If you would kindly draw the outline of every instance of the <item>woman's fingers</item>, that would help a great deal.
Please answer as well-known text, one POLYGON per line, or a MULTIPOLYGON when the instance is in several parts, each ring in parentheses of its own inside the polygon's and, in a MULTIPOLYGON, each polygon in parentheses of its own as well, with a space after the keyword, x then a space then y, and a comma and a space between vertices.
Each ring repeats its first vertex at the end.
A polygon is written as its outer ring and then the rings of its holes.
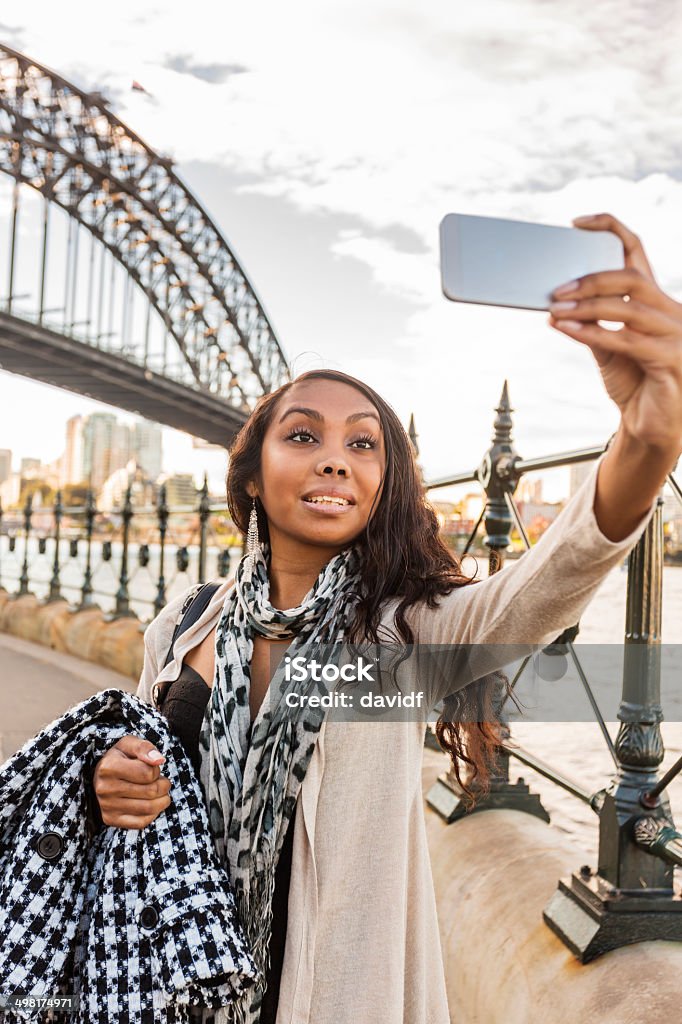
POLYGON ((625 296, 656 309, 677 322, 682 322, 682 305, 663 292, 655 282, 642 275, 637 269, 626 268, 622 270, 597 272, 559 286, 553 290, 552 296, 555 301, 562 301, 612 296, 625 296))
POLYGON ((122 799, 141 800, 151 801, 168 795, 172 787, 171 780, 162 776, 155 781, 148 783, 138 783, 132 782, 127 779, 113 777, 109 778, 101 777, 94 788, 99 801, 105 800, 110 801, 122 799))
POLYGON ((145 784, 152 783, 160 777, 160 764, 152 764, 135 756, 128 755, 115 745, 107 751, 97 764, 93 777, 96 785, 100 779, 119 779, 138 784, 145 784))
POLYGON ((677 370, 680 363, 680 342, 673 337, 667 336, 654 337, 625 328, 618 330, 608 330, 591 321, 584 322, 568 319, 556 319, 551 317, 548 324, 591 348, 596 346, 603 351, 619 354, 626 356, 642 366, 655 366, 661 369, 667 368, 677 370))
POLYGON ((141 829, 152 823, 171 803, 171 798, 167 797, 152 804, 142 803, 136 808, 137 801, 128 801, 119 808, 101 807, 102 820, 105 825, 123 828, 141 829))
MULTIPOLYGON (((155 797, 145 796, 141 793, 132 795, 118 791, 114 793, 98 795, 100 810, 104 824, 120 827, 142 828, 154 820, 172 804, 171 794, 164 789, 159 791, 155 797), (136 820, 136 824, 128 824, 124 822, 136 820)), ((168 780, 158 780, 163 783, 168 780)), ((146 787, 136 787, 141 790, 146 787)))
POLYGON ((550 312, 556 320, 599 321, 622 323, 636 331, 656 335, 670 335, 675 329, 675 323, 658 310, 637 300, 626 301, 623 297, 611 296, 578 300, 561 300, 550 305, 550 312))
POLYGON ((637 270, 628 268, 621 270, 602 271, 586 275, 574 281, 561 285, 554 289, 552 296, 560 300, 601 296, 622 296, 627 295, 638 300, 653 303, 662 295, 658 286, 644 276, 637 270))
POLYGON ((132 759, 139 759, 146 763, 150 763, 154 765, 159 765, 165 760, 164 755, 154 747, 152 743, 139 736, 129 734, 121 737, 111 749, 119 752, 132 759))
POLYGON ((146 758, 153 745, 138 737, 125 736, 99 760, 93 775, 93 786, 104 824, 110 826, 141 829, 149 824, 171 804, 171 781, 160 774, 160 764, 150 764, 146 758))
POLYGON ((638 236, 612 215, 607 213, 598 214, 573 218, 573 224, 577 227, 587 230, 609 230, 623 242, 626 264, 638 270, 653 281, 654 275, 641 241, 638 236))
POLYGON ((156 816, 172 802, 171 796, 163 796, 153 800, 147 799, 134 799, 127 797, 124 799, 109 799, 106 803, 106 810, 109 816, 115 815, 128 814, 141 817, 146 816, 156 816))

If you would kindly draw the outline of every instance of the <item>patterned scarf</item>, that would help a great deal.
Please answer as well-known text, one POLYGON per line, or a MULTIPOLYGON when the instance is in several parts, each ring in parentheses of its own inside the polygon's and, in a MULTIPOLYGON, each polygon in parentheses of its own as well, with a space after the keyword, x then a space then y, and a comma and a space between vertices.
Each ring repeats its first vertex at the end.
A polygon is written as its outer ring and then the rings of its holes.
MULTIPOLYGON (((273 640, 292 639, 285 655, 314 657, 317 644, 340 644, 346 637, 360 593, 361 551, 353 544, 328 561, 299 607, 285 610, 274 609, 269 600, 269 546, 264 543, 252 558, 244 556, 238 566, 234 584, 226 598, 216 632, 216 667, 213 689, 199 737, 200 779, 207 802, 211 831, 218 856, 228 870, 235 889, 238 912, 257 966, 264 972, 269 965, 268 949, 271 932, 275 867, 300 788, 326 714, 325 708, 287 707, 286 693, 301 692, 303 684, 284 680, 284 658, 277 669, 252 728, 249 701, 250 675, 254 633, 273 640)), ((261 984, 249 989, 238 1001, 216 1012, 216 1024, 257 1024, 265 986, 264 976, 261 984)))

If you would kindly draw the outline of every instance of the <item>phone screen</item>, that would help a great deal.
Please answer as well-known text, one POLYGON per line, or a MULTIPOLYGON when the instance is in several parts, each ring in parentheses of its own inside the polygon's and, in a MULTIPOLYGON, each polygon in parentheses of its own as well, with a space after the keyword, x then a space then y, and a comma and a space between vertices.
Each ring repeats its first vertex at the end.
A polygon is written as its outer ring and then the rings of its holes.
POLYGON ((624 268, 623 244, 612 232, 592 231, 528 222, 459 214, 447 214, 440 224, 442 290, 446 297, 453 301, 504 306, 527 309, 548 310, 552 290, 564 283, 592 272, 624 268))

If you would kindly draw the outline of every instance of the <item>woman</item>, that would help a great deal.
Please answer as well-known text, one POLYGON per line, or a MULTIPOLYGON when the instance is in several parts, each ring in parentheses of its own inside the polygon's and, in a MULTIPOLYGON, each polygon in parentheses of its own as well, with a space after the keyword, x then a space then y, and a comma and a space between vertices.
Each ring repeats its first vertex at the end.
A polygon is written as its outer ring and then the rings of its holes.
MULTIPOLYGON (((534 549, 502 572, 474 585, 439 539, 435 515, 423 501, 409 440, 391 408, 367 385, 332 370, 307 373, 262 399, 232 447, 227 485, 230 510, 240 530, 250 525, 252 557, 241 561, 234 581, 222 582, 200 619, 178 638, 170 664, 161 668, 186 594, 177 598, 148 626, 139 696, 150 702, 154 683, 175 680, 188 670, 207 710, 192 739, 218 850, 230 866, 251 940, 265 971, 271 953, 265 998, 251 994, 251 1005, 232 1008, 224 1019, 283 1024, 450 1024, 423 812, 421 768, 424 722, 353 722, 277 715, 268 687, 277 661, 306 640, 399 638, 407 644, 545 644, 577 620, 605 574, 622 560, 646 527, 661 486, 682 448, 682 307, 658 289, 639 239, 608 214, 575 221, 582 228, 613 231, 625 244, 626 269, 587 276, 556 290, 549 323, 591 349, 621 416, 620 428, 588 479, 534 549), (619 332, 603 329, 601 320, 624 323, 619 332)), ((122 739, 98 764, 94 785, 105 824, 142 829, 169 805, 168 787, 149 743, 133 736, 122 739)), ((491 722, 439 724, 439 738, 455 763, 465 760, 485 784, 496 730, 491 722)), ((461 685, 445 672, 428 692, 433 703, 461 685)), ((481 708, 490 709, 491 680, 481 708)))

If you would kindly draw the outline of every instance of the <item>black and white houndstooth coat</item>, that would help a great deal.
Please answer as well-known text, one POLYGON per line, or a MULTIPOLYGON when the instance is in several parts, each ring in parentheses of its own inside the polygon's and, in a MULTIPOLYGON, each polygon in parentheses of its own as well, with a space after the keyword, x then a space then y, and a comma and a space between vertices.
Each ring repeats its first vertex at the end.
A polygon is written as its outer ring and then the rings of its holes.
POLYGON ((52 1010, 0 1009, 0 1017, 8 1024, 29 1020, 100 1024, 180 1024, 189 1020, 190 1006, 223 1007, 254 982, 257 972, 238 921, 233 890, 213 848, 202 792, 184 748, 158 711, 124 691, 109 688, 76 705, 34 737, 0 767, 0 995, 50 996, 76 994, 78 1007, 74 1014, 53 1016, 52 1010), (88 810, 88 784, 95 762, 122 736, 131 733, 147 739, 167 757, 161 771, 171 780, 171 805, 143 830, 94 825, 88 810))

